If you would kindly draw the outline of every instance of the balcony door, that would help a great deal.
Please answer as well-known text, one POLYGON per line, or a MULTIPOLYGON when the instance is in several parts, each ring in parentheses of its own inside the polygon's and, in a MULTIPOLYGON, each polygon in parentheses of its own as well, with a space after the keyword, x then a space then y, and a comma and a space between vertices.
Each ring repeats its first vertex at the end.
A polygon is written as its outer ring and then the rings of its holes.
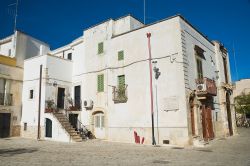
POLYGON ((74 95, 75 103, 74 103, 76 108, 78 108, 78 110, 81 106, 81 86, 79 85, 80 86, 75 86, 74 89, 74 95))
POLYGON ((57 108, 65 109, 64 108, 64 100, 65 92, 65 88, 62 88, 58 87, 57 102, 57 108))

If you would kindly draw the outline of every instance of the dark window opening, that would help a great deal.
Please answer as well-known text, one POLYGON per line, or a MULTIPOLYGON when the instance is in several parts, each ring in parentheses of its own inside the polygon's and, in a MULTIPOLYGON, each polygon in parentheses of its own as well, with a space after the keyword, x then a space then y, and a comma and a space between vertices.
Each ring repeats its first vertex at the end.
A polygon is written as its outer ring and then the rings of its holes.
POLYGON ((30 90, 29 97, 29 99, 33 99, 34 97, 34 90, 30 90))
POLYGON ((68 53, 68 60, 72 60, 72 53, 68 53))

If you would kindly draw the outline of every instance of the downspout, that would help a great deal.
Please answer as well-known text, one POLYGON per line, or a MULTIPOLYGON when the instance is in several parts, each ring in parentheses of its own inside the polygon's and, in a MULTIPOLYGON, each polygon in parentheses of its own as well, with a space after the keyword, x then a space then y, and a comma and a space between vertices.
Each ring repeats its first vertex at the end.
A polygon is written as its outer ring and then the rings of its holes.
POLYGON ((152 128, 152 145, 156 145, 154 133, 154 114, 153 107, 154 109, 153 102, 153 93, 152 78, 152 66, 151 59, 152 61, 151 56, 151 46, 150 41, 151 33, 147 33, 148 42, 149 58, 149 62, 150 78, 150 88, 151 104, 151 112, 152 128))

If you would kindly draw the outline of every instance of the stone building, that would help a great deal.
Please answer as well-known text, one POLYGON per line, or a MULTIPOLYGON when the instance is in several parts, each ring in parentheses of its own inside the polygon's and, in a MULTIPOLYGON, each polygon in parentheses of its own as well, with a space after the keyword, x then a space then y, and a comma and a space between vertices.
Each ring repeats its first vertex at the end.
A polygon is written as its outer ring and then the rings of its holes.
POLYGON ((199 144, 217 137, 224 137, 235 133, 234 112, 231 106, 231 80, 228 55, 226 48, 220 43, 216 41, 212 42, 180 15, 173 16, 148 25, 143 24, 132 16, 128 15, 118 19, 110 19, 87 29, 83 31, 83 35, 67 45, 52 51, 47 54, 41 55, 27 59, 24 63, 24 70, 22 131, 23 136, 36 138, 39 118, 38 113, 39 94, 41 96, 40 133, 41 139, 49 139, 61 141, 82 141, 80 136, 87 137, 90 132, 97 138, 121 142, 139 142, 147 144, 154 142, 158 144, 175 144, 182 145, 199 144), (41 88, 39 93, 40 70, 42 71, 41 88), (154 121, 154 128, 152 128, 152 116, 154 121), (30 98, 31 92, 35 95, 30 98), (148 57, 150 51, 152 58, 148 57), (42 70, 39 69, 42 64, 42 70))

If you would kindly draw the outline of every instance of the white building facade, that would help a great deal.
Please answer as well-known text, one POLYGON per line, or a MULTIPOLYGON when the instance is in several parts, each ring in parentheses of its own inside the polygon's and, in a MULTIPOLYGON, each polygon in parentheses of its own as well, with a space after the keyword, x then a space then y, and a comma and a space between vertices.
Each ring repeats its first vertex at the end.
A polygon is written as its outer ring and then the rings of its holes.
POLYGON ((45 43, 38 40, 24 33, 19 31, 15 31, 13 35, 0 40, 0 138, 3 138, 13 136, 20 136, 21 130, 20 131, 21 125, 20 125, 22 113, 22 103, 23 69, 23 65, 24 59, 39 55, 40 54, 46 54, 49 50, 49 46, 45 43))
POLYGON ((153 101, 154 127, 154 139, 157 144, 168 144, 189 145, 198 140, 207 140, 234 134, 235 128, 233 113, 230 103, 227 98, 227 104, 222 102, 226 94, 230 92, 230 86, 231 82, 227 50, 218 42, 211 42, 181 16, 174 16, 149 25, 145 25, 129 15, 115 20, 111 19, 85 30, 82 36, 65 46, 43 55, 27 59, 24 64, 23 106, 22 127, 22 136, 36 138, 38 127, 38 111, 39 93, 41 97, 40 132, 42 138, 63 141, 77 140, 79 132, 73 133, 64 121, 63 114, 68 119, 73 128, 83 128, 92 133, 96 138, 105 139, 112 141, 149 144, 153 143, 152 132, 152 116, 151 101, 153 101), (40 66, 43 64, 40 94, 39 92, 39 83, 40 66), (48 111, 48 101, 52 101, 56 111, 48 111), (159 69, 160 73, 159 79, 155 79, 154 67, 159 69), (152 59, 149 59, 149 45, 151 49, 152 59), (147 33, 151 33, 150 42, 147 37, 147 33), (31 93, 35 93, 31 101, 29 98, 31 93), (150 81, 152 81, 152 89, 153 95, 151 95, 151 88, 150 81), (154 61, 150 70, 149 63, 154 61), (222 68, 223 58, 226 59, 222 68), (153 77, 149 76, 152 69, 153 77))

